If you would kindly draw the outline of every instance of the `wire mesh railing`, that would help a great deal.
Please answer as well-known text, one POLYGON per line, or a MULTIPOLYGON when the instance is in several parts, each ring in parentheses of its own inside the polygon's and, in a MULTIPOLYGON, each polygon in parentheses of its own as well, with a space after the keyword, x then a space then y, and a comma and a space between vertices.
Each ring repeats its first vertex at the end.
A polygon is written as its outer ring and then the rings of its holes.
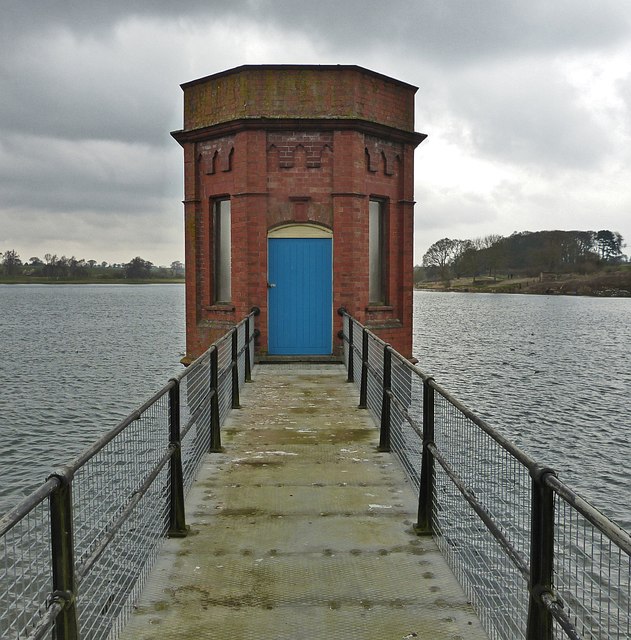
POLYGON ((199 470, 205 452, 221 450, 221 425, 231 408, 239 407, 239 389, 250 377, 253 362, 254 318, 259 309, 255 310, 207 350, 200 358, 171 380, 159 392, 69 464, 56 471, 38 489, 0 519, 0 637, 15 640, 53 637, 65 640, 117 639, 158 555, 162 543, 166 536, 184 536, 187 532, 184 511, 184 497, 199 470))
POLYGON ((357 385, 361 407, 368 409, 380 426, 380 449, 397 455, 419 495, 417 532, 434 536, 439 547, 474 606, 491 640, 631 639, 631 537, 563 483, 553 470, 539 465, 410 362, 340 308, 343 319, 344 356, 349 380, 357 385))

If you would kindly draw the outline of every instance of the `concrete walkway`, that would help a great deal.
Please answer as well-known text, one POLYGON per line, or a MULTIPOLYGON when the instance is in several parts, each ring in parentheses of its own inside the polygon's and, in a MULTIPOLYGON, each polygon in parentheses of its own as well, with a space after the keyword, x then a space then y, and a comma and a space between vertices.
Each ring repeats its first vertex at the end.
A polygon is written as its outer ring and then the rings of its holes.
POLYGON ((292 640, 373 639, 478 640, 487 639, 473 611, 431 539, 413 534, 417 502, 396 460, 391 455, 377 452, 378 432, 365 410, 357 409, 358 400, 354 385, 347 384, 345 369, 338 365, 258 365, 241 397, 242 409, 233 411, 223 430, 224 454, 209 454, 187 502, 190 535, 184 539, 168 541, 138 606, 122 637, 128 640, 157 639, 241 639, 292 640))

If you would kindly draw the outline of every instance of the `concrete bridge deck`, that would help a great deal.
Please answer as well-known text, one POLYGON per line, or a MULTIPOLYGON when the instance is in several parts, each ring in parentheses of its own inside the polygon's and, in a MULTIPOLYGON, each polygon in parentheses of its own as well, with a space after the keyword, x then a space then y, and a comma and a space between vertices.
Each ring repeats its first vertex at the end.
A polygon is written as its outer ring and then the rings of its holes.
POLYGON ((209 454, 187 501, 189 537, 168 540, 135 612, 122 636, 125 640, 170 639, 361 639, 483 640, 487 638, 469 603, 431 539, 414 535, 417 500, 394 456, 376 451, 378 432, 366 411, 359 408, 354 386, 346 383, 346 372, 341 365, 258 365, 241 396, 242 409, 233 410, 222 432, 225 454, 209 454))

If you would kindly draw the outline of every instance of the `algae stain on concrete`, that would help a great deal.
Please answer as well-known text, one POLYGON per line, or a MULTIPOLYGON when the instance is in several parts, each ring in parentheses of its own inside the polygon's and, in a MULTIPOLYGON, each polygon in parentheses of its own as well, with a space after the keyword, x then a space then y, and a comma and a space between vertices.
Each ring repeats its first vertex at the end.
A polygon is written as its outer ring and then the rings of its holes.
POLYGON ((319 408, 315 406, 306 406, 304 407, 289 407, 289 411, 294 414, 299 414, 314 415, 320 412, 319 408))
POLYGON ((285 462, 281 460, 273 460, 262 458, 259 459, 256 458, 252 459, 244 459, 240 460, 235 464, 243 466, 256 467, 277 467, 281 466, 285 464, 285 462))
POLYGON ((250 517, 263 515, 265 512, 259 508, 253 507, 246 507, 242 508, 225 508, 220 510, 217 514, 223 517, 250 517))
POLYGON ((363 442, 371 439, 375 437, 375 430, 363 429, 350 429, 341 427, 343 428, 334 429, 327 433, 329 443, 336 444, 341 444, 355 442, 363 442))

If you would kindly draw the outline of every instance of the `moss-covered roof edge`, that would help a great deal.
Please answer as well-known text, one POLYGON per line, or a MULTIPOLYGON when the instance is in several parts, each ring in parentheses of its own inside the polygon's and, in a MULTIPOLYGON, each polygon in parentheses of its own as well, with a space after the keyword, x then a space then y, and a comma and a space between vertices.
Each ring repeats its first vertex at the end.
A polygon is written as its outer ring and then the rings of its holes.
POLYGON ((258 65, 246 64, 186 82, 179 86, 183 89, 226 76, 240 73, 245 71, 258 70, 289 70, 319 70, 324 71, 337 69, 342 70, 354 70, 360 73, 378 78, 384 81, 404 87, 414 92, 418 91, 418 87, 416 86, 358 65, 335 65, 289 64, 285 65, 277 64, 268 64, 258 65))

